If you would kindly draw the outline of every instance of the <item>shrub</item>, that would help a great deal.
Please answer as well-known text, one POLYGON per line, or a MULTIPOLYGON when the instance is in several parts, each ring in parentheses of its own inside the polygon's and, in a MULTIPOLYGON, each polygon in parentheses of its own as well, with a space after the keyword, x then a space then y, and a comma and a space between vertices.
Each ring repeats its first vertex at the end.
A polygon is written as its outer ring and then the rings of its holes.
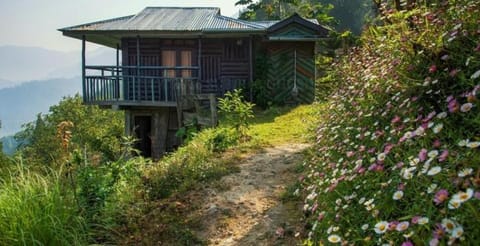
POLYGON ((224 115, 227 124, 231 124, 237 131, 240 135, 240 138, 243 139, 247 136, 247 132, 249 125, 249 118, 254 118, 253 111, 254 104, 245 101, 242 95, 242 90, 236 89, 232 92, 226 92, 224 98, 219 98, 219 112, 224 115))

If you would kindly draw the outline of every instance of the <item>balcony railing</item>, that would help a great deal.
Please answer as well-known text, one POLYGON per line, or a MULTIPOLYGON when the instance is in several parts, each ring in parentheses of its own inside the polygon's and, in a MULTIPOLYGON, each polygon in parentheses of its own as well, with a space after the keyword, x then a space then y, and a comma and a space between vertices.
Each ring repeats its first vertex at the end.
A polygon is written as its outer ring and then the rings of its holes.
POLYGON ((84 102, 89 104, 108 105, 134 105, 139 106, 143 105, 156 106, 175 106, 178 98, 182 95, 191 95, 199 93, 201 89, 197 76, 198 67, 176 67, 154 66, 145 66, 141 67, 133 66, 85 66, 85 75, 83 83, 83 92, 84 102))

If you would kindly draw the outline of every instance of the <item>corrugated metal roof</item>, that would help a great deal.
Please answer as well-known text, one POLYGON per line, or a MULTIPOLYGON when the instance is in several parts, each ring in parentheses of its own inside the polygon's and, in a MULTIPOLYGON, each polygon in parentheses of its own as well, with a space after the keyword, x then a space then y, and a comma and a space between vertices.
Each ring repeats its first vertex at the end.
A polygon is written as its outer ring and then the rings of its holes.
MULTIPOLYGON (((138 14, 79 25, 60 29, 62 31, 142 31, 215 31, 260 31, 265 30, 270 27, 279 22, 279 20, 271 21, 249 21, 241 20, 220 15, 220 9, 213 7, 147 7, 138 14)), ((311 23, 318 24, 317 20, 313 19, 308 19, 311 23)))
POLYGON ((220 15, 220 8, 194 7, 190 8, 180 7, 147 7, 139 13, 135 15, 128 16, 75 26, 61 29, 63 31, 79 31, 83 30, 98 31, 139 30, 137 31, 203 31, 207 30, 214 31, 223 30, 221 31, 238 30, 263 30, 265 27, 252 22, 244 21, 220 15))
POLYGON ((226 30, 224 31, 233 30, 262 30, 265 28, 264 27, 255 23, 232 18, 220 15, 216 15, 212 20, 210 23, 206 23, 202 30, 226 30))
POLYGON ((220 8, 189 8, 167 7, 148 7, 119 27, 120 30, 150 30, 173 31, 199 31, 203 29, 204 25, 212 20, 215 16, 220 14, 220 8))

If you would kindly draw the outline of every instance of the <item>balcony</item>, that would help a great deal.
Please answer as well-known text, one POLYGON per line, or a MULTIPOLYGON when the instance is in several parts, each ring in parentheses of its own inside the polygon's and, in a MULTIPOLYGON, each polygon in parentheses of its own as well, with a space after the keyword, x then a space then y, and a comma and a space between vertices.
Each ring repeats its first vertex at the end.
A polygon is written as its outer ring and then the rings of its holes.
POLYGON ((175 67, 153 66, 85 66, 83 86, 83 99, 85 104, 92 104, 102 106, 115 106, 119 107, 138 106, 161 107, 177 107, 177 99, 182 96, 195 95, 201 93, 201 86, 197 77, 193 76, 198 73, 198 67, 175 67))

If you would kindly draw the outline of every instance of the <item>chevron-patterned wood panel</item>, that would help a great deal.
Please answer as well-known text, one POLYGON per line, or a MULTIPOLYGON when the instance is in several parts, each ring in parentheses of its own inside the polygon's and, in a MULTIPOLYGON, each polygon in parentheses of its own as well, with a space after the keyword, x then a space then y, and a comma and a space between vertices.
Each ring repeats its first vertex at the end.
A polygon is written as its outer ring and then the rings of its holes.
POLYGON ((313 49, 310 43, 301 46, 297 45, 289 45, 289 43, 272 43, 268 48, 269 69, 267 73, 268 78, 267 87, 270 93, 271 102, 279 104, 288 103, 312 103, 314 99, 315 84, 314 80, 315 74, 315 69, 313 53, 313 49), (298 90, 298 94, 293 93, 295 77, 296 79, 296 86, 298 90), (296 53, 296 60, 295 57, 295 51, 296 53))

